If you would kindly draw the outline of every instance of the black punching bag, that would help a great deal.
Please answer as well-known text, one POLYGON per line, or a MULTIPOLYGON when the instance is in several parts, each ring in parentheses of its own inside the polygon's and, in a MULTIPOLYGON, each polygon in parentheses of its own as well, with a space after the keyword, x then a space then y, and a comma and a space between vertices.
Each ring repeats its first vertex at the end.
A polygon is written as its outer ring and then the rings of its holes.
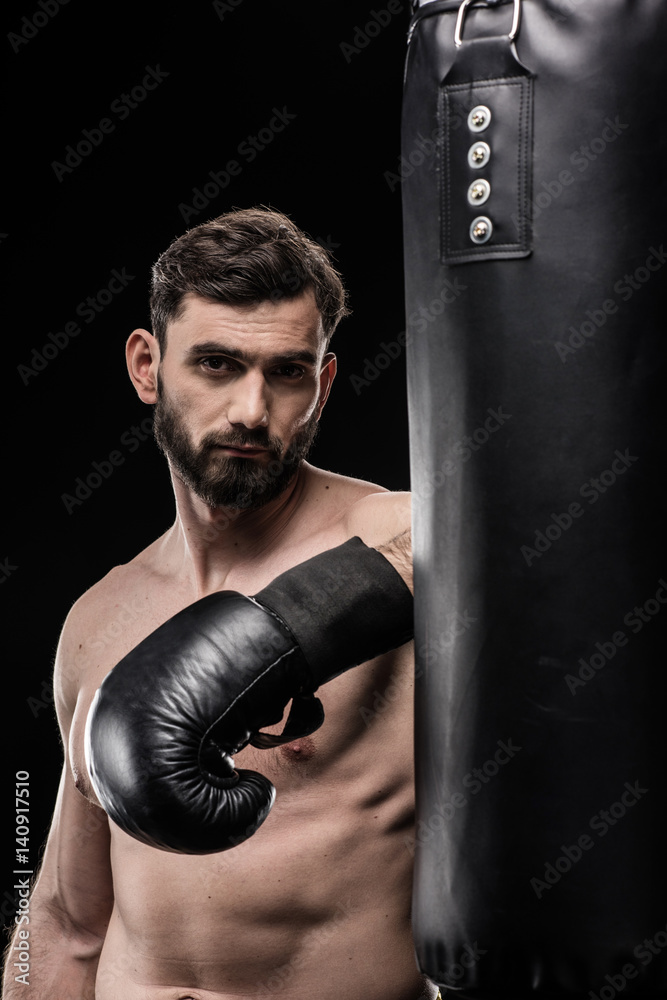
POLYGON ((575 997, 604 999, 667 996, 667 707, 666 703, 667 561, 665 548, 667 239, 666 187, 667 5, 664 0, 503 0, 487 4, 436 0, 417 7, 410 29, 404 94, 402 156, 416 599, 416 752, 418 815, 415 836, 414 936, 420 969, 440 985, 471 998, 575 997))

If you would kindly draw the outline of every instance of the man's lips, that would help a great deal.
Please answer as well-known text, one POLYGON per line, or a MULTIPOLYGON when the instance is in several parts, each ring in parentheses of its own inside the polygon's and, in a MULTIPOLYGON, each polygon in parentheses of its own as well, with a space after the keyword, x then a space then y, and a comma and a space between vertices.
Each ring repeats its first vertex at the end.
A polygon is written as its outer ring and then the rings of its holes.
POLYGON ((228 445, 222 444, 215 446, 216 449, 223 450, 233 457, 251 457, 267 453, 268 449, 262 448, 255 446, 228 445))

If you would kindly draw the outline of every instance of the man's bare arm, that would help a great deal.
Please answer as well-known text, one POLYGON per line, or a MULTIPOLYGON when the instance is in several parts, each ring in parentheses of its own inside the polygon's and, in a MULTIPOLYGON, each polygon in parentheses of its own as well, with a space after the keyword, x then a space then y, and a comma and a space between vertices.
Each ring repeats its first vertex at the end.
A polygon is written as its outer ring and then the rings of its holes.
POLYGON ((73 787, 71 777, 63 772, 54 818, 39 876, 30 898, 29 923, 18 928, 8 950, 5 971, 3 1000, 53 1000, 94 1000, 97 964, 112 905, 111 886, 107 876, 104 854, 108 854, 108 823, 102 811, 87 803, 73 787), (13 945, 25 946, 25 938, 19 939, 20 930, 29 932, 29 972, 18 981, 19 970, 13 964, 19 953, 13 945))
POLYGON ((68 740, 76 702, 77 674, 73 667, 73 653, 69 638, 72 626, 66 625, 60 645, 55 674, 55 698, 65 751, 65 761, 52 824, 39 874, 30 898, 29 923, 19 926, 7 951, 2 1000, 94 1000, 97 965, 113 903, 113 894, 110 865, 108 820, 102 810, 86 801, 75 787, 69 763, 68 740), (22 981, 17 980, 18 970, 14 966, 15 944, 25 944, 26 938, 19 938, 20 930, 29 931, 29 971, 22 981))
POLYGON ((365 543, 381 552, 400 574, 409 588, 413 590, 412 550, 411 539, 411 498, 408 492, 385 492, 368 495, 351 507, 346 518, 346 526, 350 534, 359 536, 365 543))

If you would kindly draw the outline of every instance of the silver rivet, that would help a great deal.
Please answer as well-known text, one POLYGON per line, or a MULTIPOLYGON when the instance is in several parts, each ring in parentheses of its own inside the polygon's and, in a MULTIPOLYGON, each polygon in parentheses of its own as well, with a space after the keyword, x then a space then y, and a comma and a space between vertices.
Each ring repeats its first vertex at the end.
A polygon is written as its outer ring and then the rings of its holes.
POLYGON ((468 152, 468 162, 471 167, 476 168, 480 168, 486 165, 489 160, 491 152, 489 145, 484 142, 477 142, 471 146, 468 152))
POLYGON ((489 182, 484 179, 480 179, 471 183, 468 190, 468 200, 471 205, 480 205, 485 203, 489 197, 491 190, 489 182))
POLYGON ((491 237, 493 230, 493 226, 489 218, 480 216, 473 220, 470 227, 470 237, 472 241, 477 244, 482 244, 487 242, 491 237))
POLYGON ((471 131, 478 132, 484 131, 488 126, 492 117, 490 109, 483 105, 478 105, 469 113, 468 120, 468 126, 471 131))

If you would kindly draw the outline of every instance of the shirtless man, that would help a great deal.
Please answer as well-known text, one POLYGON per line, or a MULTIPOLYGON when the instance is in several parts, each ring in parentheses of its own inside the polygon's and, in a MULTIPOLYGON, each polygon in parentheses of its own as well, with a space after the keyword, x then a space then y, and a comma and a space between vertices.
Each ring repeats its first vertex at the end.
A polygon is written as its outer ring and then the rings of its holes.
MULTIPOLYGON (((117 662, 160 624, 203 596, 226 589, 253 595, 283 571, 354 536, 385 553, 408 582, 410 562, 389 543, 410 528, 409 495, 315 468, 304 460, 335 377, 336 361, 327 344, 345 309, 345 292, 324 251, 281 215, 261 209, 235 212, 190 231, 163 254, 155 268, 151 303, 153 332, 134 330, 126 346, 129 372, 141 400, 155 407, 155 437, 169 461, 176 501, 176 522, 127 565, 117 567, 76 602, 66 621, 56 659, 54 688, 66 757, 53 822, 30 908, 30 985, 15 982, 10 956, 5 975, 5 1000, 227 1000, 270 996, 292 1000, 430 1000, 439 991, 416 970, 410 923, 412 858, 404 843, 413 825, 412 645, 408 644, 342 674, 317 690, 327 718, 313 735, 273 750, 242 749, 234 764, 266 775, 277 788, 276 804, 256 834, 226 852, 195 856, 168 852, 139 843, 110 821, 97 803, 86 771, 83 730, 94 693, 117 662), (100 644, 100 630, 119 637, 100 644)), ((140 515, 149 517, 150 497, 140 515)))

